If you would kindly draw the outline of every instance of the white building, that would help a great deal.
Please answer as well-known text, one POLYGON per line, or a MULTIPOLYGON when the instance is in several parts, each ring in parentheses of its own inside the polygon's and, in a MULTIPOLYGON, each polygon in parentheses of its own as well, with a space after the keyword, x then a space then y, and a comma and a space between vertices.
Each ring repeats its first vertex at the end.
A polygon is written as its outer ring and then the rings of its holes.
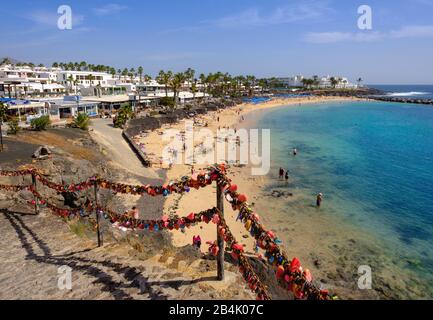
POLYGON ((54 83, 57 81, 57 75, 60 70, 59 68, 52 68, 38 67, 32 68, 27 66, 23 66, 19 67, 9 65, 5 65, 0 67, 0 81, 2 80, 4 81, 11 80, 19 82, 31 82, 47 84, 54 83))
POLYGON ((328 76, 324 76, 319 79, 319 87, 322 88, 333 88, 334 86, 332 79, 333 77, 337 83, 335 84, 335 88, 342 89, 349 88, 351 89, 359 87, 355 84, 350 83, 350 82, 347 77, 334 76, 326 75, 328 76))
POLYGON ((57 81, 58 83, 70 88, 74 87, 74 82, 78 87, 82 87, 86 88, 92 86, 102 86, 112 84, 108 82, 113 79, 112 75, 107 73, 100 72, 84 71, 79 71, 63 70, 57 73, 57 81))
POLYGON ((299 87, 303 86, 302 80, 305 78, 301 75, 296 75, 296 76, 280 78, 277 78, 278 81, 285 85, 289 87, 299 87))

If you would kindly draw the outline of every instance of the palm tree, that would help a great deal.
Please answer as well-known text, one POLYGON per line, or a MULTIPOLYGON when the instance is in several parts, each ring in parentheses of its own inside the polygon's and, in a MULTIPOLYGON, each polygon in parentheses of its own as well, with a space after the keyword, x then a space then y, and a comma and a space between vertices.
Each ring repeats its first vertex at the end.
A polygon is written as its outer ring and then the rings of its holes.
POLYGON ((95 79, 95 76, 93 74, 89 74, 87 78, 90 82, 90 88, 94 87, 93 86, 92 83, 95 79))
POLYGON ((122 72, 122 75, 124 78, 126 82, 126 78, 128 75, 128 69, 126 68, 124 68, 122 72))
POLYGON ((52 67, 57 68, 59 67, 59 64, 56 62, 55 61, 52 65, 52 67))
POLYGON ((188 82, 192 85, 192 84, 194 80, 195 72, 196 71, 191 68, 188 68, 184 73, 188 82))
POLYGON ((161 70, 156 78, 157 82, 164 85, 165 86, 165 90, 166 98, 168 95, 168 87, 171 83, 172 81, 173 75, 172 71, 169 71, 165 72, 162 70, 161 70))
POLYGON ((304 86, 307 87, 308 90, 310 87, 314 81, 313 79, 303 78, 301 81, 304 86))
POLYGON ((140 66, 138 68, 138 73, 140 77, 140 83, 142 83, 143 72, 144 72, 143 68, 144 67, 140 66))
POLYGON ((4 58, 0 64, 1 65, 8 65, 12 64, 12 62, 10 58, 4 58))
POLYGON ((265 79, 260 79, 258 82, 258 84, 261 88, 261 92, 263 95, 263 93, 266 87, 267 89, 268 87, 268 81, 265 79))
POLYGON ((254 92, 254 88, 256 84, 256 80, 255 76, 251 75, 247 75, 246 80, 247 86, 249 89, 249 96, 252 96, 254 92))
POLYGON ((194 79, 193 81, 190 89, 193 94, 193 100, 195 100, 195 97, 198 90, 197 87, 197 79, 194 79))
POLYGON ((120 80, 121 79, 121 75, 122 71, 121 69, 118 69, 117 72, 119 79, 120 80))
POLYGON ((229 92, 230 87, 232 79, 231 75, 229 73, 225 73, 222 77, 222 90, 221 90, 223 95, 227 95, 229 92))
POLYGON ((320 82, 319 79, 320 78, 316 75, 313 76, 313 81, 312 85, 317 86, 315 87, 319 86, 320 82))
POLYGON ((205 96, 206 92, 206 77, 202 72, 199 76, 199 80, 201 84, 202 86, 203 84, 203 93, 205 96))
POLYGON ((358 87, 361 87, 361 82, 362 84, 363 80, 361 77, 357 79, 358 87))
POLYGON ((79 65, 80 66, 80 70, 85 70, 87 66, 87 62, 83 61, 81 61, 79 65))
POLYGON ((74 77, 71 75, 69 75, 67 79, 68 83, 70 83, 70 88, 72 92, 72 88, 74 81, 74 77))
POLYGON ((131 78, 131 82, 133 82, 133 77, 135 76, 136 72, 134 68, 131 68, 129 72, 130 72, 130 76, 132 74, 131 78))
POLYGON ((146 74, 143 76, 143 77, 144 82, 148 82, 153 79, 152 78, 150 75, 146 74))
POLYGON ((217 79, 217 75, 212 73, 209 73, 206 78, 205 81, 206 85, 207 93, 210 94, 214 91, 214 87, 216 83, 217 79))
POLYGON ((114 68, 110 68, 109 72, 112 76, 113 80, 115 77, 116 73, 116 69, 114 68))
POLYGON ((171 82, 171 86, 173 90, 174 96, 173 94, 174 99, 175 107, 177 103, 177 99, 179 91, 185 82, 187 77, 186 76, 184 73, 180 72, 181 73, 176 73, 172 78, 171 82))
POLYGON ((332 87, 335 89, 337 85, 339 82, 335 77, 331 77, 330 80, 332 87))

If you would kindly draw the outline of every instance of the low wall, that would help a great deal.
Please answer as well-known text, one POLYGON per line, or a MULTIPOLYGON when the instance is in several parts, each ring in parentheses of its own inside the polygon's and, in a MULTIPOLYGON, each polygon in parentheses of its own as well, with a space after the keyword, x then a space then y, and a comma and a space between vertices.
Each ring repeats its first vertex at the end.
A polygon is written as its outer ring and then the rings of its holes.
POLYGON ((133 138, 144 131, 152 131, 160 128, 164 124, 172 124, 187 117, 190 112, 194 112, 198 114, 205 114, 209 111, 215 111, 219 109, 227 108, 236 105, 235 101, 225 105, 220 103, 220 104, 211 103, 206 107, 193 108, 189 111, 181 110, 176 110, 171 114, 159 117, 148 117, 132 119, 128 121, 122 133, 122 135, 144 166, 148 167, 152 164, 146 155, 134 141, 133 138))
POLYGON ((122 135, 131 148, 145 167, 150 167, 151 165, 151 163, 145 154, 141 149, 134 141, 133 139, 134 135, 131 136, 128 132, 128 128, 127 127, 124 131, 123 129, 122 135))

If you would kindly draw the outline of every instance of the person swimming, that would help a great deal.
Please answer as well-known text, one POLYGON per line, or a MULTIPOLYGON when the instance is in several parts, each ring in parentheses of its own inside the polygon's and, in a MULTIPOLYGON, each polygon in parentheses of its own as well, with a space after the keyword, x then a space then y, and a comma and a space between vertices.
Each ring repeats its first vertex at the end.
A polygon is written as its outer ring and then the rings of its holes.
POLYGON ((292 152, 294 156, 296 156, 298 152, 296 148, 294 148, 292 152))
POLYGON ((316 206, 319 207, 320 207, 323 200, 323 194, 321 193, 319 193, 316 198, 316 206))

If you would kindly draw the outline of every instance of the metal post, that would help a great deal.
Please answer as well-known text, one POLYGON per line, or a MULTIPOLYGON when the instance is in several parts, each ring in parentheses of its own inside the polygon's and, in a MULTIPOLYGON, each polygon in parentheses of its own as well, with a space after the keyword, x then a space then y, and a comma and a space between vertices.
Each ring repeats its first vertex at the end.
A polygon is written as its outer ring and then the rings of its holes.
MULTIPOLYGON (((217 261, 217 279, 221 281, 224 280, 224 255, 225 257, 224 250, 224 238, 218 231, 218 224, 217 226, 217 242, 219 250, 218 252, 217 261)), ((219 211, 222 218, 224 215, 224 195, 222 191, 222 187, 220 183, 217 182, 217 208, 219 211)))
POLYGON ((95 180, 94 183, 94 187, 95 205, 95 211, 97 226, 97 235, 98 247, 101 247, 103 243, 102 234, 101 236, 100 227, 100 215, 98 211, 98 189, 97 180, 95 180))
MULTIPOLYGON (((32 186, 34 191, 37 191, 37 181, 35 173, 33 171, 32 176, 32 186)), ((39 214, 38 199, 36 196, 37 195, 34 195, 34 199, 35 203, 34 207, 35 209, 35 213, 36 215, 39 214)))
POLYGON ((0 121, 0 139, 1 149, 0 151, 3 151, 4 150, 3 145, 3 137, 2 128, 3 122, 1 118, 0 121))

